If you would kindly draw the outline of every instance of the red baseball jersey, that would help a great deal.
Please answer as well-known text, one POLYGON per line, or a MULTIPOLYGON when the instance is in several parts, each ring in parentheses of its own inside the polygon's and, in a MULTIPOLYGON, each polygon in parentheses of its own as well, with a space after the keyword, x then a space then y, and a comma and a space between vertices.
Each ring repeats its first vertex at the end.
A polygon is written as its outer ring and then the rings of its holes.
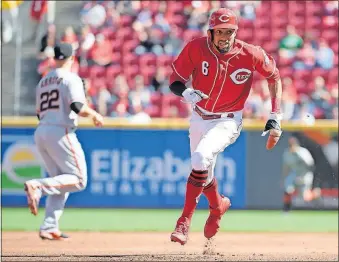
POLYGON ((172 65, 173 72, 170 78, 170 84, 178 80, 186 83, 192 74, 192 85, 194 89, 199 90, 208 95, 210 98, 200 101, 197 105, 206 110, 212 112, 226 112, 242 110, 249 95, 253 79, 253 72, 257 71, 269 81, 276 81, 280 76, 273 57, 267 54, 261 47, 252 45, 236 39, 231 51, 225 54, 220 53, 214 49, 211 42, 208 37, 202 37, 190 41, 184 48, 172 65))

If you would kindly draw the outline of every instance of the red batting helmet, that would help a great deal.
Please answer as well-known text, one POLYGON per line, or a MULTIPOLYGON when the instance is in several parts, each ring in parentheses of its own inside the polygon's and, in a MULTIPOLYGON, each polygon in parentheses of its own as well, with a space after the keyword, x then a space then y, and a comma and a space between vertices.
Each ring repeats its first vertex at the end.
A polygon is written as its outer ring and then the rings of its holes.
POLYGON ((234 29, 237 30, 238 28, 238 20, 236 15, 233 11, 226 8, 221 8, 216 11, 215 11, 210 15, 209 22, 209 29, 224 28, 234 29))

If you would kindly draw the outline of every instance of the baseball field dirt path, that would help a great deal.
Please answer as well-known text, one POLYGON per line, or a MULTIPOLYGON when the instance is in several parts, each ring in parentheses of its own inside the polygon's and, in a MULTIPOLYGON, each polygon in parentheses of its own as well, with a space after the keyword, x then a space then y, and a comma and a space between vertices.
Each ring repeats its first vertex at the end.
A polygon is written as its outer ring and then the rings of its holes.
POLYGON ((71 232, 71 239, 64 241, 43 241, 38 238, 37 233, 27 232, 2 232, 2 261, 247 261, 251 260, 264 261, 338 261, 338 233, 219 233, 212 243, 207 244, 202 233, 191 233, 189 242, 184 246, 169 241, 170 233, 114 233, 86 232, 71 232))

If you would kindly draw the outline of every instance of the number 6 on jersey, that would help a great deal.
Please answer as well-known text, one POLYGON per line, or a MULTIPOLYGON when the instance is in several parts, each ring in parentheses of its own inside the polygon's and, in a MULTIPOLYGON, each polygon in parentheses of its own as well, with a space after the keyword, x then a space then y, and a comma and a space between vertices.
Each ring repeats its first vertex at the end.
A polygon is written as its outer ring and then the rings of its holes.
POLYGON ((209 64, 207 61, 203 61, 202 64, 202 71, 203 75, 207 76, 209 71, 208 72, 209 64))

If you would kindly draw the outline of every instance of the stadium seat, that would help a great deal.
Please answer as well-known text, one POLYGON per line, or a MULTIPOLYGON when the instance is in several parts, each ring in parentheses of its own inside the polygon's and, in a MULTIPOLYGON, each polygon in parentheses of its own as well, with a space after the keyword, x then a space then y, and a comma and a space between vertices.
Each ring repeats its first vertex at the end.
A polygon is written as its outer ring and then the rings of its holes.
POLYGON ((274 17, 278 17, 286 15, 288 12, 288 2, 276 1, 272 1, 271 12, 271 16, 274 17))
POLYGON ((254 27, 256 31, 256 34, 259 30, 266 29, 264 30, 268 29, 271 29, 272 25, 272 21, 269 19, 257 18, 254 24, 254 27))
POLYGON ((106 73, 105 67, 97 65, 94 65, 89 67, 89 77, 93 79, 94 78, 100 78, 105 76, 105 71, 106 73))
POLYGON ((279 72, 281 77, 291 77, 293 73, 293 69, 289 67, 283 67, 279 66, 279 72))
POLYGON ((112 55, 112 63, 117 64, 121 64, 122 60, 122 56, 121 52, 113 52, 112 55))
POLYGON ((104 78, 93 78, 92 80, 91 78, 91 83, 92 87, 95 91, 94 92, 96 93, 102 89, 106 89, 108 87, 106 81, 106 79, 104 78))
POLYGON ((132 40, 136 38, 136 34, 132 28, 131 27, 127 27, 125 28, 121 28, 117 31, 116 36, 116 38, 121 40, 124 41, 132 40))
POLYGON ((278 30, 273 30, 272 33, 272 38, 270 38, 274 41, 278 41, 279 43, 281 39, 286 36, 286 31, 278 30))
POLYGON ((273 56, 277 53, 279 46, 279 42, 277 41, 265 41, 262 45, 263 49, 269 54, 273 55, 273 56))
POLYGON ((329 84, 333 84, 337 82, 338 82, 338 68, 332 68, 329 73, 328 76, 328 82, 329 84))
POLYGON ((314 28, 318 28, 322 26, 322 19, 318 17, 307 17, 305 21, 305 29, 308 30, 314 28))
POLYGON ((162 96, 161 94, 156 92, 157 93, 152 93, 150 99, 151 104, 155 105, 159 105, 160 106, 162 102, 162 96))
POLYGON ((141 55, 139 59, 139 63, 141 68, 144 68, 148 66, 156 66, 157 60, 157 58, 155 54, 151 53, 148 53, 141 55))
POLYGON ((310 82, 312 79, 312 72, 309 70, 299 70, 295 71, 293 75, 294 79, 302 80, 306 82, 310 82))
POLYGON ((112 82, 116 77, 118 75, 122 73, 122 69, 120 65, 112 65, 106 68, 105 77, 107 82, 112 82))
POLYGON ((139 56, 138 56, 133 53, 129 53, 125 55, 124 54, 122 61, 122 63, 124 66, 137 65, 139 66, 139 56))
POLYGON ((133 53, 138 45, 140 44, 140 41, 138 40, 131 40, 127 41, 123 44, 122 51, 124 54, 125 56, 128 53, 133 53))
POLYGON ((174 59, 172 56, 168 55, 161 55, 157 57, 157 64, 156 62, 157 67, 164 67, 171 66, 172 63, 174 59))
POLYGON ((238 25, 240 30, 251 28, 254 29, 255 23, 258 21, 256 20, 254 21, 246 19, 243 19, 239 20, 239 25, 238 25))
POLYGON ((123 44, 123 40, 118 38, 113 41, 112 42, 112 52, 121 52, 123 44))
POLYGON ((161 106, 159 105, 150 105, 152 106, 148 106, 144 111, 151 117, 154 118, 158 118, 162 117, 161 114, 161 106))
POLYGON ((330 46, 334 43, 338 43, 338 34, 337 30, 324 30, 323 32, 322 30, 322 35, 321 37, 325 39, 327 41, 330 46))
POLYGON ((186 27, 187 20, 186 19, 184 15, 181 14, 177 14, 173 16, 171 20, 171 24, 175 25, 179 27, 186 27))
MULTIPOLYGON (((133 83, 134 78, 140 73, 139 66, 137 65, 130 65, 132 66, 125 67, 124 72, 125 77, 126 75, 126 80, 131 83, 132 81, 133 83)), ((130 86, 131 89, 134 89, 134 86, 130 86)))
POLYGON ((89 76, 89 71, 88 66, 81 66, 79 67, 79 71, 78 73, 81 78, 88 78, 89 76))
POLYGON ((105 28, 100 29, 100 33, 104 35, 105 39, 107 39, 111 40, 115 39, 115 32, 111 29, 113 28, 107 27, 105 28))
POLYGON ((129 15, 122 15, 120 18, 119 23, 121 27, 119 28, 122 28, 131 27, 133 22, 133 17, 129 15))
POLYGON ((262 29, 260 30, 256 30, 256 31, 251 33, 253 36, 253 40, 257 41, 261 46, 263 43, 267 43, 270 42, 271 36, 271 30, 269 29, 262 29))
POLYGON ((186 42, 186 43, 196 38, 198 38, 202 36, 203 35, 201 31, 199 30, 187 29, 189 30, 184 31, 184 42, 186 42))
POLYGON ((271 5, 270 1, 263 1, 256 9, 256 17, 264 17, 268 15, 266 14, 269 14, 271 9, 270 5, 271 5))

